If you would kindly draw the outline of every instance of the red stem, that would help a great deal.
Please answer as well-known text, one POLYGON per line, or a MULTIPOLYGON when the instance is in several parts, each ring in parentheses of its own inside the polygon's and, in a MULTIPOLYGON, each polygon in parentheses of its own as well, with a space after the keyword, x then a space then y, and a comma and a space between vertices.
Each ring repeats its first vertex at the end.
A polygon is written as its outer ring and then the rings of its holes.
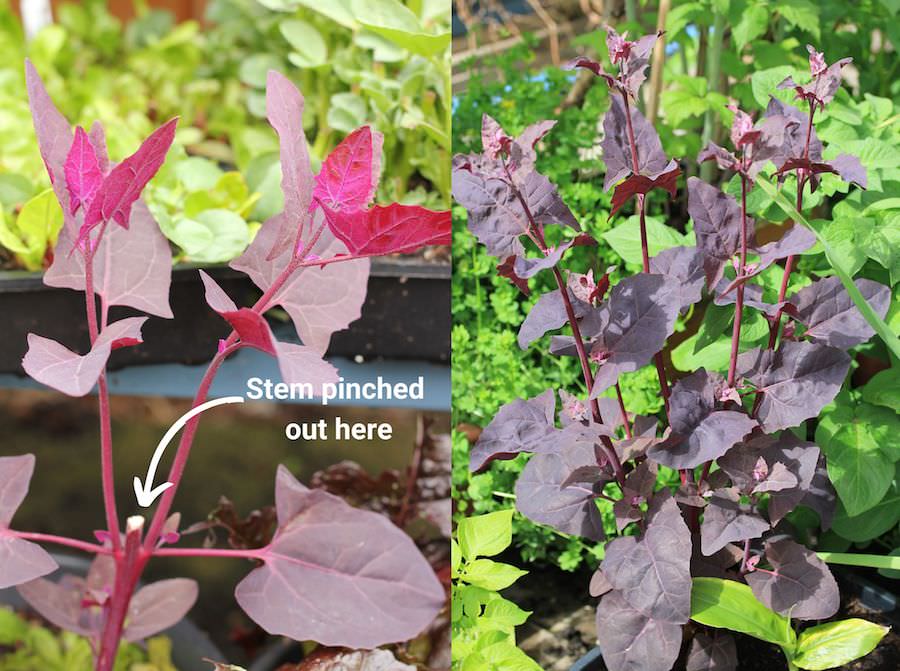
MULTIPOLYGON (((740 283, 737 288, 737 292, 730 358, 727 380, 728 387, 733 388, 735 384, 736 367, 739 350, 740 333, 742 321, 742 314, 744 299, 744 284, 740 283)), ((742 172, 740 176, 741 180, 741 244, 738 276, 743 277, 745 272, 747 251, 747 222, 746 209, 747 181, 742 172)), ((745 156, 742 156, 742 163, 746 164, 745 156)))
POLYGON ((628 414, 625 407, 620 385, 617 380, 615 386, 620 414, 627 438, 632 438, 632 431, 630 423, 628 419, 628 414))

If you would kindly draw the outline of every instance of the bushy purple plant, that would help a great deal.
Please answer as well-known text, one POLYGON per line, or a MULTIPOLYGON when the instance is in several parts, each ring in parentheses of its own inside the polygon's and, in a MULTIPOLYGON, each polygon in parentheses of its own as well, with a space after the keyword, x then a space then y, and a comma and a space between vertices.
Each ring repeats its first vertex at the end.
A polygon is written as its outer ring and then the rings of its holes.
MULTIPOLYGON (((102 125, 74 131, 54 106, 32 64, 26 63, 27 87, 41 153, 65 218, 45 284, 84 292, 91 345, 86 355, 74 352, 59 343, 31 333, 22 367, 36 380, 71 396, 83 396, 96 387, 99 395, 103 494, 107 520, 95 543, 10 529, 11 518, 26 496, 35 461, 33 456, 0 457, 0 588, 16 586, 24 598, 50 622, 88 637, 95 648, 97 671, 112 670, 120 640, 140 641, 178 622, 197 599, 197 583, 184 578, 137 586, 150 559, 174 555, 234 558, 252 561, 256 566, 236 588, 236 599, 245 612, 270 633, 337 646, 367 648, 412 638, 429 625, 445 603, 444 589, 410 538, 382 515, 352 507, 334 494, 302 486, 284 466, 278 468, 275 489, 278 528, 270 544, 258 549, 177 548, 180 515, 170 513, 200 420, 196 415, 187 421, 166 482, 154 491, 163 494, 148 527, 141 516, 130 517, 122 530, 114 493, 110 402, 105 369, 112 350, 139 344, 145 316, 109 321, 109 307, 123 305, 158 317, 172 318, 168 297, 171 271, 170 249, 140 194, 163 163, 175 136, 176 118, 150 135, 135 153, 114 166, 108 160, 102 125), (56 562, 38 543, 59 544, 97 555, 88 576, 52 582, 41 577, 57 569, 56 562)), ((253 307, 238 307, 209 276, 201 271, 208 305, 234 328, 227 340, 209 344, 214 356, 194 398, 194 407, 204 403, 219 368, 228 357, 244 347, 258 348, 277 359, 284 381, 321 385, 338 380, 338 371, 323 358, 332 334, 358 318, 366 293, 370 256, 411 252, 427 244, 450 244, 450 213, 397 204, 371 205, 380 175, 381 134, 365 126, 350 134, 313 175, 302 125, 303 97, 290 81, 276 72, 268 73, 267 113, 280 141, 284 210, 264 224, 252 244, 231 266, 246 273, 263 293, 253 307), (303 345, 277 341, 263 315, 277 305, 289 314, 303 345)))
MULTIPOLYGON (((796 177, 797 209, 802 211, 804 189, 815 190, 824 171, 865 188, 867 176, 857 157, 843 155, 825 162, 813 118, 834 97, 846 59, 826 67, 822 55, 809 48, 812 79, 802 86, 787 78, 779 87, 794 87, 805 111, 773 98, 759 122, 735 107, 730 150, 709 143, 697 160, 713 160, 740 179, 740 200, 693 176, 687 180, 688 207, 697 241, 696 247, 674 247, 650 258, 645 221, 646 195, 656 188, 675 194, 681 168, 665 154, 657 134, 635 102, 658 34, 630 41, 608 28, 607 45, 616 74, 607 73, 599 62, 581 57, 569 65, 592 71, 607 82, 612 100, 603 120, 604 189, 613 188, 612 214, 634 199, 640 223, 643 272, 610 285, 609 277, 562 270, 566 254, 573 245, 593 243, 547 179, 535 170, 536 145, 555 122, 542 120, 512 138, 487 114, 483 122, 483 154, 454 157, 453 196, 468 212, 468 227, 500 262, 497 270, 527 293, 527 279, 539 272, 552 273, 557 289, 539 297, 518 332, 522 349, 547 333, 569 326, 572 335, 552 335, 550 353, 579 358, 587 398, 579 398, 565 391, 549 389, 533 399, 518 399, 502 407, 471 450, 471 470, 483 470, 492 460, 532 454, 515 487, 517 509, 529 519, 593 541, 606 540, 597 499, 611 500, 620 536, 607 543, 604 558, 590 585, 591 596, 598 596, 597 625, 604 660, 610 671, 669 671, 680 656, 684 626, 692 616, 692 579, 711 577, 746 583, 757 599, 775 612, 801 621, 833 617, 839 606, 838 586, 824 561, 786 534, 781 522, 798 504, 814 509, 827 530, 837 501, 820 448, 791 431, 816 415, 837 396, 852 362, 847 350, 875 334, 836 276, 820 279, 790 297, 787 288, 795 257, 817 243, 815 233, 797 222, 777 241, 757 245, 746 201, 762 170, 772 166, 779 182, 796 177), (679 316, 706 294, 718 305, 735 304, 731 354, 726 377, 702 368, 670 384, 662 353, 679 316), (664 419, 628 414, 619 387, 619 378, 655 361, 665 406, 664 419), (759 310, 769 322, 769 346, 740 352, 742 316, 746 309, 759 310), (783 279, 777 303, 767 303, 754 279, 768 266, 784 261, 783 279), (548 245, 545 229, 552 224, 570 227, 580 232, 558 246, 548 245), (680 471, 680 487, 654 490, 660 465, 680 471), (614 387, 616 399, 600 397, 614 387)), ((737 661, 728 633, 693 638, 691 656, 699 663, 715 659, 717 669, 735 669, 737 661)), ((855 286, 883 318, 890 300, 890 288, 862 278, 855 286)), ((789 663, 800 653, 785 642, 789 663)))

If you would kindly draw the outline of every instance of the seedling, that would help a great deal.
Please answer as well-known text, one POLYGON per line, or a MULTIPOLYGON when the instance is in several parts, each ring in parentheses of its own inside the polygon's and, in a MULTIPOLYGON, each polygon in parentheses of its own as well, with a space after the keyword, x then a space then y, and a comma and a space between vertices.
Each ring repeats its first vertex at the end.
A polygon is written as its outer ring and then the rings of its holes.
MULTIPOLYGON (((810 46, 811 80, 803 85, 788 79, 781 86, 795 89, 806 112, 773 98, 760 121, 733 107, 732 152, 711 143, 698 156, 739 176, 741 201, 694 177, 687 180, 688 206, 698 244, 668 249, 651 258, 645 218, 647 197, 656 188, 675 196, 682 168, 665 154, 655 129, 638 110, 636 101, 658 34, 630 41, 608 28, 607 45, 616 73, 607 73, 599 62, 581 57, 569 65, 587 69, 607 82, 612 100, 603 120, 603 159, 606 165, 605 189, 613 189, 611 217, 634 200, 640 224, 643 272, 610 285, 609 273, 564 271, 563 262, 572 246, 594 244, 548 179, 535 170, 539 142, 553 129, 554 121, 540 121, 512 138, 487 114, 482 122, 483 153, 454 158, 453 194, 468 211, 468 227, 499 262, 498 271, 527 293, 527 280, 539 272, 551 274, 557 288, 539 297, 518 331, 521 348, 567 325, 572 334, 551 337, 550 353, 579 359, 585 397, 558 390, 562 406, 557 412, 556 389, 503 406, 469 453, 471 470, 482 471, 492 460, 532 454, 515 487, 516 508, 529 519, 598 543, 606 539, 597 500, 611 501, 620 536, 606 543, 604 560, 590 584, 590 595, 598 596, 597 625, 604 660, 610 671, 669 671, 680 653, 684 624, 697 614, 692 608, 692 576, 729 577, 718 597, 734 619, 710 624, 735 627, 742 608, 729 597, 733 584, 790 626, 790 620, 822 620, 839 610, 838 586, 823 559, 776 528, 786 515, 801 504, 817 511, 825 528, 829 527, 836 499, 820 448, 791 431, 820 413, 838 394, 852 363, 847 351, 878 332, 892 349, 898 345, 882 321, 890 301, 890 289, 866 278, 854 282, 836 265, 837 277, 824 277, 791 296, 787 291, 795 257, 815 245, 818 235, 779 193, 774 201, 789 209, 795 223, 779 240, 758 246, 746 198, 757 183, 771 190, 761 171, 770 169, 779 183, 794 175, 798 210, 802 210, 804 189, 816 190, 824 172, 865 188, 867 175, 858 158, 844 154, 826 162, 813 117, 833 99, 846 58, 829 66, 810 46), (701 368, 671 385, 663 351, 680 315, 701 300, 705 291, 716 305, 735 305, 727 375, 701 368), (656 416, 634 416, 627 411, 619 386, 620 378, 654 362, 665 407, 663 427, 656 416), (770 327, 768 346, 741 352, 742 320, 749 310, 761 312, 770 327), (766 302, 757 275, 784 260, 783 281, 776 303, 766 302), (661 466, 680 473, 680 487, 655 489, 661 466), (576 230, 562 244, 550 245, 546 232, 553 224, 576 230)), ((736 668, 733 642, 725 635, 694 637, 692 655, 716 660, 716 668, 736 668)), ((785 646, 790 665, 814 669, 800 647, 785 646)), ((858 647, 855 656, 866 654, 885 632, 880 627, 871 647, 858 647)))
MULTIPOLYGON (((45 284, 84 292, 91 347, 84 355, 32 333, 22 367, 36 380, 71 396, 84 396, 96 386, 100 410, 102 487, 107 527, 96 533, 97 543, 10 529, 11 518, 26 495, 36 459, 31 455, 0 458, 0 587, 16 586, 24 598, 50 622, 90 639, 97 671, 111 671, 121 640, 140 641, 174 624, 188 612, 197 597, 197 584, 187 578, 137 585, 149 561, 170 555, 251 560, 256 566, 235 590, 239 606, 268 632, 339 647, 369 648, 414 637, 433 621, 446 599, 441 584, 410 538, 381 515, 351 507, 338 497, 302 486, 284 466, 278 468, 275 490, 278 528, 270 544, 258 549, 179 548, 179 515, 170 512, 192 448, 200 416, 186 421, 166 483, 149 497, 162 496, 152 517, 131 516, 123 530, 114 494, 112 437, 106 365, 112 350, 139 344, 146 316, 109 321, 109 307, 121 304, 164 319, 173 317, 168 300, 171 269, 171 249, 139 195, 162 164, 175 135, 176 118, 159 127, 131 157, 114 166, 108 160, 102 125, 74 131, 54 106, 32 64, 26 63, 28 91, 41 153, 65 218, 45 284), (88 576, 52 582, 41 577, 58 568, 56 562, 38 543, 58 544, 96 555, 88 576)), ((194 409, 206 402, 211 384, 224 360, 244 347, 255 347, 276 358, 285 383, 321 385, 338 382, 338 371, 323 358, 332 334, 358 318, 366 292, 370 257, 414 251, 424 245, 450 243, 450 214, 407 205, 371 205, 380 174, 381 135, 366 126, 353 132, 327 157, 318 176, 312 173, 302 125, 303 96, 284 75, 268 73, 267 117, 279 136, 285 209, 264 224, 252 244, 231 266, 247 274, 264 293, 252 307, 238 307, 208 275, 200 271, 209 305, 234 329, 225 340, 209 344, 214 355, 193 402, 194 409), (288 312, 303 345, 277 341, 263 315, 276 305, 288 312)))

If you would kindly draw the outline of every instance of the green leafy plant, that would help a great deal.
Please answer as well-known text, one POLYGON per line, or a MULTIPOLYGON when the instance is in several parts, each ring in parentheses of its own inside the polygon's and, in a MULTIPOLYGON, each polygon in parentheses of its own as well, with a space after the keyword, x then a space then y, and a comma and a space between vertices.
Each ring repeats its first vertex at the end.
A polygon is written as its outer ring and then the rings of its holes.
POLYGON ((509 564, 490 559, 508 548, 512 540, 512 510, 508 510, 461 519, 451 540, 452 564, 452 662, 454 671, 507 671, 513 669, 524 671, 539 671, 541 667, 516 646, 515 627, 524 624, 530 613, 497 593, 528 573, 509 564))
POLYGON ((795 631, 790 618, 779 614, 759 603, 749 586, 734 581, 708 577, 693 578, 691 598, 691 619, 707 626, 739 632, 779 646, 784 652, 789 670, 803 669, 818 671, 841 666, 866 655, 874 649, 887 632, 889 628, 858 618, 833 621, 795 631))

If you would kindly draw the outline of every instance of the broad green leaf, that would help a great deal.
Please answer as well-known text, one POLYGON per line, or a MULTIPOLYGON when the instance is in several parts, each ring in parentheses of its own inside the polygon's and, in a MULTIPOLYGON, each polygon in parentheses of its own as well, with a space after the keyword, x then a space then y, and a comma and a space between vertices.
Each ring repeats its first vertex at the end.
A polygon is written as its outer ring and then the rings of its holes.
POLYGON ((826 456, 828 474, 848 514, 852 516, 858 515, 875 506, 889 490, 894 476, 893 453, 897 451, 897 433, 900 427, 896 414, 886 409, 866 404, 856 406, 839 404, 835 409, 822 415, 815 435, 816 441, 826 456))
POLYGON ((817 5, 808 0, 779 0, 775 5, 777 10, 788 23, 797 28, 806 31, 813 35, 816 39, 820 39, 819 16, 819 9, 817 5))
POLYGON ((793 97, 793 92, 789 92, 781 91, 776 89, 777 85, 788 76, 795 74, 795 68, 784 65, 768 69, 754 72, 751 76, 751 90, 754 98, 758 105, 764 109, 767 107, 770 95, 788 101, 793 97))
POLYGON ((895 413, 900 413, 900 384, 898 384, 900 373, 896 367, 878 373, 869 380, 863 388, 862 397, 866 402, 892 409, 895 413))
POLYGON ((313 68, 318 67, 326 63, 328 59, 327 45, 319 31, 313 25, 301 20, 293 19, 279 23, 279 29, 282 35, 294 49, 294 53, 290 54, 289 59, 295 65, 302 68, 313 68))
POLYGON ((242 253, 250 241, 250 230, 247 223, 237 214, 228 210, 212 209, 203 211, 193 218, 177 218, 169 225, 165 226, 164 233, 184 251, 189 260, 202 263, 217 263, 231 260, 242 253))
POLYGON ((828 259, 854 303, 868 322, 895 356, 900 358, 900 340, 870 306, 852 280, 851 274, 847 271, 843 260, 834 250, 822 234, 821 227, 814 225, 798 212, 772 184, 766 178, 758 178, 757 183, 789 217, 813 230, 822 245, 828 259))
POLYGON ((11 208, 26 202, 34 193, 35 188, 31 181, 22 175, 11 173, 0 174, 0 206, 11 208))
POLYGON ((481 667, 481 671, 541 671, 541 667, 513 642, 507 640, 487 646, 479 646, 479 655, 487 662, 487 667, 481 667))
POLYGON ((224 173, 213 161, 200 157, 190 157, 177 163, 174 169, 177 177, 188 191, 199 191, 213 188, 224 173))
POLYGON ((457 535, 462 555, 466 560, 471 561, 480 556, 493 556, 500 553, 512 543, 512 523, 513 509, 508 509, 484 515, 469 517, 460 520, 457 530, 457 535))
POLYGON ((451 578, 455 579, 458 577, 461 561, 461 554, 459 546, 455 538, 451 538, 451 578))
POLYGON ((733 29, 732 34, 739 51, 746 45, 764 33, 767 29, 770 12, 769 7, 764 4, 754 2, 747 6, 741 14, 741 18, 733 29))
POLYGON ((451 32, 432 34, 424 32, 415 14, 398 0, 353 0, 354 15, 367 29, 388 39, 405 49, 426 58, 432 57, 446 50, 450 43, 451 32))
POLYGON ((858 618, 845 619, 811 627, 803 631, 799 637, 793 661, 794 666, 811 671, 819 671, 844 665, 871 652, 890 629, 858 618))
POLYGON ((26 269, 34 271, 41 269, 47 248, 53 244, 63 224, 63 215, 62 210, 51 189, 47 189, 25 203, 18 215, 14 224, 8 221, 4 214, 0 211, 0 244, 16 254, 18 259, 26 269))
POLYGON ((511 601, 501 597, 492 601, 486 605, 483 616, 483 618, 489 620, 492 626, 508 627, 522 626, 532 612, 526 611, 511 601))
POLYGON ((835 532, 844 538, 856 542, 865 542, 877 537, 894 528, 900 521, 900 490, 895 477, 895 484, 889 493, 877 504, 859 516, 848 516, 842 505, 839 504, 836 510, 832 527, 835 532))
POLYGON ((334 129, 345 133, 349 133, 365 124, 367 115, 366 102, 358 94, 347 92, 334 94, 331 98, 331 105, 327 114, 327 121, 329 126, 334 129))
POLYGON ((462 579, 471 584, 492 591, 498 591, 506 588, 513 584, 518 578, 528 573, 512 565, 494 561, 490 559, 481 558, 469 562, 463 572, 462 579))
POLYGON ((0 608, 0 645, 7 646, 14 646, 19 643, 24 639, 28 629, 27 623, 11 610, 7 608, 0 608))
POLYGON ((822 220, 815 220, 822 223, 822 234, 828 243, 841 260, 849 275, 853 276, 861 269, 867 258, 862 246, 862 239, 866 237, 874 224, 874 220, 860 217, 855 218, 838 218, 829 223, 822 220))
POLYGON ((749 586, 730 580, 700 577, 694 578, 691 599, 691 618, 697 622, 710 626, 744 633, 789 649, 793 648, 796 638, 789 619, 772 611, 757 600, 749 586))
POLYGON ((241 61, 239 69, 239 78, 245 84, 261 90, 265 88, 267 76, 269 70, 276 70, 281 71, 283 67, 282 61, 274 55, 266 53, 257 53, 252 55, 241 61))
MULTIPOLYGON (((639 216, 633 215, 625 221, 602 235, 603 238, 624 261, 631 263, 640 264, 642 260, 641 241, 639 216)), ((666 249, 677 246, 693 244, 692 235, 684 235, 653 217, 646 217, 646 224, 649 254, 653 256, 666 249)))
POLYGON ((669 39, 675 38, 679 32, 704 14, 707 11, 702 2, 689 2, 672 8, 667 15, 665 29, 669 39))

